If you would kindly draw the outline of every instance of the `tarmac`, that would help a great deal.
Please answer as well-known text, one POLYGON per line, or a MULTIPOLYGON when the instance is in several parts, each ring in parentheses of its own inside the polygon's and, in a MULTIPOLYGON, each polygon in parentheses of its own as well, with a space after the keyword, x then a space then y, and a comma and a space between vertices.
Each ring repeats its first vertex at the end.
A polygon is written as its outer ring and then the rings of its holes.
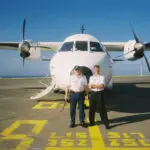
MULTIPOLYGON (((64 102, 64 95, 62 94, 51 93, 45 97, 37 101, 35 100, 30 100, 29 97, 34 95, 44 89, 44 85, 40 83, 41 81, 47 84, 50 84, 51 80, 50 78, 34 78, 0 79, 0 150, 72 150, 108 150, 123 150, 141 150, 139 149, 150 150, 150 76, 140 77, 137 76, 133 77, 113 77, 114 86, 112 91, 105 91, 106 106, 110 123, 110 128, 108 131, 101 121, 98 112, 96 115, 96 125, 91 127, 84 128, 80 126, 78 119, 78 109, 76 113, 76 122, 77 126, 74 128, 69 128, 69 123, 70 119, 69 112, 69 104, 66 105, 63 111, 62 110, 64 102)), ((86 120, 88 124, 88 115, 89 109, 86 107, 86 120)), ((88 108, 88 100, 85 101, 88 108)))

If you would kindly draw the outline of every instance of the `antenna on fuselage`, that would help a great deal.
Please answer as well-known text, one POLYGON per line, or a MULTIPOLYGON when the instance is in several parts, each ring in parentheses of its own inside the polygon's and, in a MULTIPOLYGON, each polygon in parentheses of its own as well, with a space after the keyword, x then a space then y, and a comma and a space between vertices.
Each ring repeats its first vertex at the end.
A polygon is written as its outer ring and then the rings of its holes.
POLYGON ((84 34, 85 30, 86 30, 84 26, 84 24, 82 24, 81 31, 82 34, 84 34))

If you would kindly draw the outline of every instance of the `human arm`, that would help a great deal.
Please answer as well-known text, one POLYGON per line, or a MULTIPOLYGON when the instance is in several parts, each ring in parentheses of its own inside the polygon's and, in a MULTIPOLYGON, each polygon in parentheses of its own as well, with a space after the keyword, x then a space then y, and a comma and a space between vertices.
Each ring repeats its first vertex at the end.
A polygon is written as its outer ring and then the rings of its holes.
POLYGON ((65 90, 65 99, 67 102, 69 91, 69 87, 67 86, 65 90))
POLYGON ((104 84, 91 84, 91 86, 90 84, 91 88, 96 89, 94 88, 100 89, 104 88, 104 84))
POLYGON ((91 77, 90 78, 89 85, 89 89, 103 89, 105 85, 104 76, 101 76, 96 82, 92 80, 94 79, 91 77))

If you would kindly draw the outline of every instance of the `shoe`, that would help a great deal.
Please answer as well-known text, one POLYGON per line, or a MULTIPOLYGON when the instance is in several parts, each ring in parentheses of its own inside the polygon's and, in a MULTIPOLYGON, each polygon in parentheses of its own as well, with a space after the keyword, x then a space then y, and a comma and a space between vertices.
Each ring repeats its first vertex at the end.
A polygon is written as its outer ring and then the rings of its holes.
POLYGON ((110 128, 108 120, 105 124, 105 128, 107 129, 111 129, 110 128))
POLYGON ((74 128, 75 126, 75 124, 70 124, 70 128, 74 128))
POLYGON ((87 127, 87 124, 83 121, 82 123, 81 121, 81 126, 85 128, 87 127))
POLYGON ((88 125, 90 126, 94 126, 95 124, 95 122, 93 122, 88 125))

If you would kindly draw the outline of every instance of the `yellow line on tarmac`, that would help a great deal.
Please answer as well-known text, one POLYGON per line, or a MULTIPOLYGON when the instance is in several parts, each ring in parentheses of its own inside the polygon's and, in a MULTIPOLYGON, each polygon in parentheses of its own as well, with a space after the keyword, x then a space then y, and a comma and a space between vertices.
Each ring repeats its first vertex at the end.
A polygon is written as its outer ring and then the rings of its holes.
POLYGON ((90 128, 89 126, 89 131, 92 144, 92 148, 93 150, 97 149, 101 149, 101 150, 105 149, 105 145, 103 140, 102 135, 100 131, 99 126, 91 126, 90 128))

